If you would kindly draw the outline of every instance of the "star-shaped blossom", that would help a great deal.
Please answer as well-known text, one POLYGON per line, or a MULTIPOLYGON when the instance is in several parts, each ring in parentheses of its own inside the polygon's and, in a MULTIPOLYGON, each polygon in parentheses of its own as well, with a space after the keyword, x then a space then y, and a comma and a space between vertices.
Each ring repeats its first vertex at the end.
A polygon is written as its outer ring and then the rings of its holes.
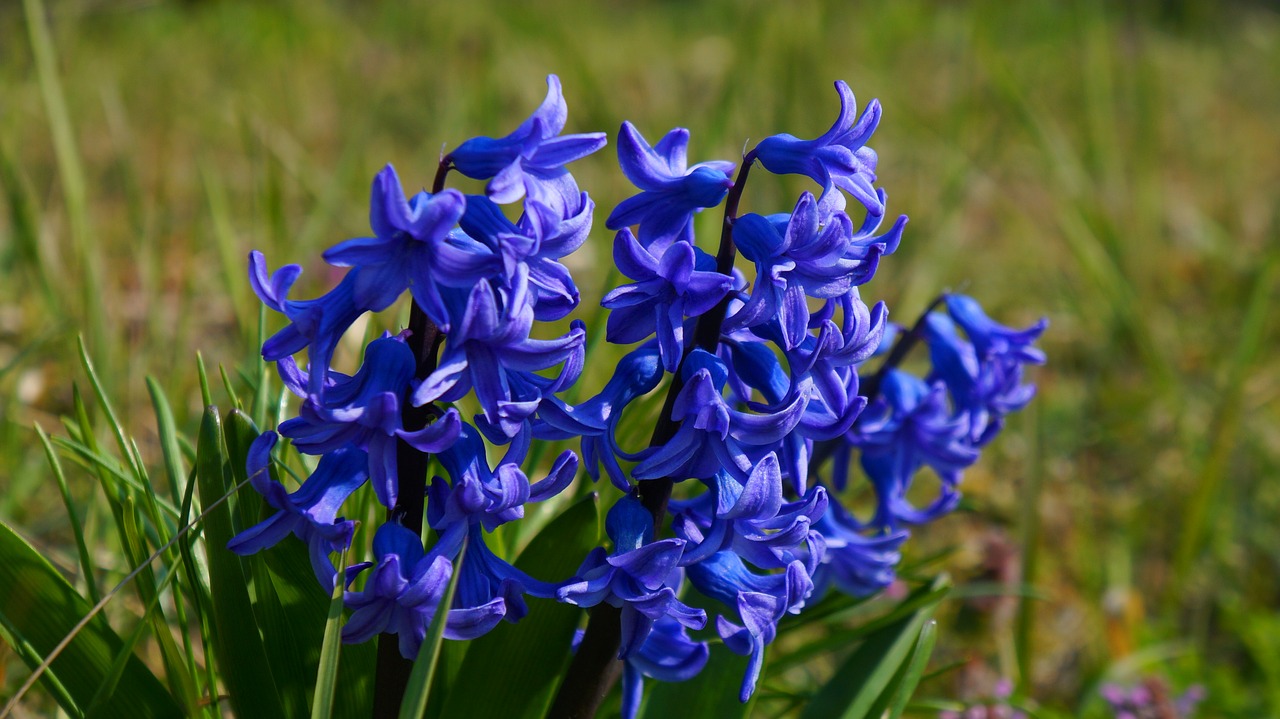
POLYGON ((349 548, 356 523, 337 517, 342 505, 348 497, 368 480, 368 461, 366 453, 350 445, 331 451, 322 457, 315 470, 292 494, 270 475, 270 453, 278 439, 277 433, 267 431, 254 440, 247 454, 247 469, 250 483, 277 512, 265 520, 237 534, 226 546, 229 550, 243 556, 271 547, 291 533, 307 543, 313 569, 320 585, 332 592, 337 573, 329 554, 349 548))
POLYGON ((685 384, 673 404, 671 419, 681 423, 676 433, 669 441, 649 455, 632 470, 636 479, 673 478, 709 478, 722 469, 745 481, 753 467, 753 457, 762 457, 794 429, 802 418, 809 397, 798 394, 785 406, 768 413, 743 412, 731 406, 722 395, 728 378, 728 371, 721 360, 701 349, 695 349, 687 358, 682 369, 685 384))
POLYGON ((408 390, 415 368, 414 355, 399 337, 383 337, 366 347, 365 362, 353 377, 331 372, 329 384, 319 393, 309 392, 307 374, 298 371, 291 358, 282 361, 281 374, 289 388, 306 399, 299 411, 299 416, 281 423, 280 434, 293 440, 294 447, 306 454, 326 454, 352 443, 368 453, 369 472, 378 500, 388 507, 394 506, 398 497, 397 441, 403 440, 421 452, 436 453, 450 446, 459 436, 461 422, 456 409, 451 408, 438 420, 417 431, 404 430, 400 403, 408 390))
POLYGON ((291 322, 267 340, 262 347, 262 357, 268 361, 281 361, 309 347, 310 364, 315 369, 310 375, 310 391, 318 393, 325 383, 333 353, 343 334, 366 310, 355 301, 355 291, 360 282, 361 268, 354 268, 345 275, 338 285, 320 298, 309 300, 290 300, 287 295, 302 271, 299 265, 286 265, 269 274, 263 253, 255 250, 249 255, 249 277, 251 286, 265 306, 285 315, 291 322))
POLYGON ((467 210, 461 221, 461 228, 471 236, 492 248, 502 259, 505 278, 508 282, 514 277, 518 263, 527 265, 534 302, 535 318, 541 321, 557 320, 565 316, 577 306, 579 294, 569 270, 558 260, 574 251, 584 243, 592 226, 594 203, 583 191, 577 205, 566 209, 568 214, 563 216, 557 211, 535 200, 526 200, 521 217, 514 223, 509 220, 498 205, 484 196, 469 196, 467 210))
POLYGON ((706 482, 710 490, 694 500, 672 503, 680 511, 673 523, 676 534, 689 543, 682 564, 694 564, 720 551, 732 551, 755 566, 764 569, 782 569, 798 559, 820 558, 824 550, 822 537, 810 528, 825 513, 828 503, 826 489, 816 486, 795 502, 783 503, 778 457, 771 453, 754 468, 744 484, 725 471, 706 482))
POLYGON ((715 271, 715 259, 690 244, 680 241, 666 246, 659 257, 655 257, 639 243, 629 229, 624 228, 615 236, 614 255, 616 264, 625 275, 638 281, 615 288, 604 297, 601 304, 611 310, 607 326, 607 341, 623 344, 636 342, 656 333, 664 368, 669 372, 675 372, 684 354, 684 320, 704 314, 716 306, 733 285, 733 278, 715 271))
POLYGON ((447 331, 450 321, 440 295, 440 287, 468 287, 499 270, 499 258, 490 248, 455 230, 465 211, 466 201, 462 193, 451 189, 432 195, 423 191, 407 199, 394 168, 388 164, 374 179, 370 207, 370 224, 375 236, 355 238, 338 244, 324 253, 325 260, 336 267, 362 267, 353 289, 353 299, 361 308, 376 312, 388 308, 407 288, 435 324, 447 331))
POLYGON ((625 492, 632 490, 629 480, 619 462, 619 458, 631 461, 638 459, 638 454, 625 451, 619 446, 615 431, 628 404, 656 388, 663 375, 655 342, 651 341, 622 357, 618 363, 613 375, 598 395, 578 405, 570 405, 554 397, 547 397, 539 409, 533 437, 546 441, 563 440, 577 437, 581 439, 582 459, 592 480, 598 480, 602 465, 616 487, 625 492))
POLYGON ((799 614, 814 589, 809 570, 801 560, 793 561, 783 573, 760 575, 749 570, 738 555, 730 551, 722 551, 699 563, 689 566, 686 571, 690 580, 700 592, 736 609, 742 625, 736 624, 723 616, 717 617, 716 628, 728 648, 735 653, 749 657, 748 667, 740 689, 740 701, 745 703, 753 693, 763 664, 764 649, 776 636, 778 623, 786 613, 799 614))
POLYGON ((868 530, 838 502, 832 502, 826 513, 815 524, 813 528, 823 536, 825 547, 821 561, 813 576, 816 594, 820 596, 831 586, 850 596, 857 597, 869 596, 886 588, 896 577, 895 569, 901 560, 900 547, 909 535, 905 529, 889 531, 868 530))
MULTIPOLYGON (((476 523, 491 531, 501 524, 524 516, 524 503, 543 501, 559 494, 574 479, 578 466, 578 457, 568 449, 558 457, 546 478, 532 484, 518 464, 502 462, 492 469, 487 458, 484 443, 473 427, 463 422, 458 441, 436 455, 449 477, 449 481, 437 476, 428 487, 428 520, 431 527, 443 533, 455 532, 457 542, 462 537, 455 525, 469 526, 476 523)), ((449 544, 443 537, 441 543, 449 544)))
POLYGON ((622 719, 634 719, 639 709, 643 693, 644 678, 649 677, 665 682, 678 682, 690 680, 704 668, 709 658, 709 649, 706 642, 693 641, 687 634, 686 626, 670 616, 664 616, 655 621, 651 631, 639 650, 631 652, 624 663, 622 682, 622 719))
POLYGON ((475 179, 488 180, 487 196, 499 204, 513 203, 526 196, 558 209, 577 200, 578 189, 563 166, 603 148, 607 141, 605 133, 590 133, 559 136, 566 124, 568 114, 559 77, 550 74, 547 78, 548 92, 541 106, 510 134, 502 138, 479 137, 468 140, 447 155, 445 161, 451 162, 462 174, 475 179))
POLYGON ((606 529, 615 546, 612 554, 599 547, 590 553, 575 575, 558 590, 557 595, 560 601, 587 608, 604 602, 621 609, 622 637, 618 657, 624 660, 644 644, 656 621, 667 615, 688 628, 701 629, 706 621, 705 611, 687 606, 677 599, 672 584, 678 581, 679 562, 685 543, 679 539, 653 540, 653 516, 632 495, 621 499, 610 510, 606 518, 606 529))
POLYGON ((807 298, 828 300, 846 295, 873 276, 881 256, 896 249, 906 217, 900 219, 891 232, 881 238, 872 235, 880 218, 870 219, 856 234, 848 215, 842 212, 824 213, 812 194, 802 193, 791 214, 765 217, 751 213, 737 219, 732 233, 742 256, 756 264, 756 280, 747 302, 726 321, 726 328, 751 327, 776 321, 781 327, 785 350, 792 350, 803 342, 808 333, 810 314, 807 298))
MULTIPOLYGON (((417 534, 395 522, 386 522, 375 533, 373 545, 375 560, 348 568, 344 601, 353 612, 341 631, 345 643, 361 643, 380 633, 398 634, 400 654, 409 660, 416 657, 454 570, 447 557, 426 553, 417 534), (349 588, 358 575, 371 568, 371 572, 362 590, 352 592, 349 588)), ((505 601, 500 596, 480 606, 449 609, 443 634, 448 638, 458 640, 473 639, 486 633, 502 619, 506 611, 505 601)))
POLYGON ((736 165, 727 161, 709 161, 687 167, 688 129, 675 127, 652 148, 630 122, 624 122, 619 132, 618 157, 623 174, 643 192, 620 203, 606 220, 606 227, 615 230, 639 224, 639 240, 646 247, 657 245, 658 252, 669 243, 679 241, 692 242, 692 216, 703 208, 715 207, 723 200, 733 183, 730 175, 736 165))
POLYGON ((881 396, 869 406, 853 433, 854 441, 861 452, 861 465, 874 486, 877 494, 877 508, 873 524, 893 530, 902 524, 919 524, 927 522, 952 510, 959 501, 958 487, 962 471, 977 459, 979 452, 967 439, 967 425, 963 418, 956 418, 948 408, 946 388, 942 382, 930 384, 903 371, 894 370, 887 373, 881 386, 881 396), (924 508, 917 508, 908 501, 907 494, 915 474, 926 465, 937 474, 941 484, 938 496, 924 508))
POLYGON ((538 409, 541 390, 530 396, 514 391, 511 374, 528 374, 531 379, 527 386, 542 384, 547 392, 559 391, 573 382, 581 371, 585 346, 585 326, 580 320, 573 322, 569 333, 557 339, 539 340, 530 338, 534 315, 527 268, 519 266, 510 287, 496 287, 490 282, 480 282, 467 295, 464 302, 461 296, 453 298, 451 314, 456 320, 444 346, 437 369, 417 386, 412 397, 415 406, 438 400, 449 402, 458 400, 473 388, 487 421, 498 426, 507 437, 512 437, 524 427, 524 421, 538 409), (560 376, 550 383, 532 382, 533 372, 563 364, 560 376))
POLYGON ((798 174, 808 176, 823 187, 824 198, 838 188, 849 193, 873 215, 883 215, 883 202, 873 186, 877 161, 876 153, 866 145, 882 117, 879 101, 872 100, 859 117, 855 95, 844 81, 836 81, 835 86, 840 96, 841 110, 835 122, 827 132, 812 140, 802 140, 790 134, 778 134, 761 141, 754 150, 755 156, 768 171, 777 174, 798 174))

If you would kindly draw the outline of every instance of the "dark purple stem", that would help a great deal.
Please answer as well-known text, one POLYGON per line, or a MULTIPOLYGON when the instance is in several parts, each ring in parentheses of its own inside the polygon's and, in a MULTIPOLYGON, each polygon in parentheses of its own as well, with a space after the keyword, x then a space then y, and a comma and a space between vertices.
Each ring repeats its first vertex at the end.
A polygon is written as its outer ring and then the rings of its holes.
MULTIPOLYGON (((397 442, 398 496, 396 505, 389 511, 389 518, 421 536, 424 519, 426 475, 430 457, 402 440, 397 442)), ((373 715, 377 719, 398 717, 414 662, 400 655, 397 635, 384 633, 379 635, 377 653, 373 715)), ((416 359, 415 379, 424 379, 436 369, 439 348, 444 339, 444 335, 415 300, 412 306, 407 344, 416 359)), ((402 423, 405 430, 413 432, 424 428, 440 411, 432 404, 414 407, 407 392, 403 400, 402 423)), ((441 191, 451 165, 446 159, 442 159, 433 183, 433 194, 441 191)))
MULTIPOLYGON (((583 639, 556 696, 548 716, 560 719, 589 719, 595 715, 601 703, 622 672, 622 662, 616 659, 621 640, 620 609, 601 603, 592 609, 583 639)), ((694 342, 687 346, 669 387, 662 411, 651 439, 650 446, 662 446, 674 436, 680 425, 671 415, 675 400, 683 387, 682 370, 684 360, 695 347, 714 353, 718 345, 722 326, 732 294, 728 293, 712 310, 697 318, 693 335, 694 342)), ((720 243, 716 256, 718 273, 730 275, 737 255, 732 239, 732 232, 742 194, 755 154, 754 149, 744 157, 736 179, 727 196, 720 243)), ((670 477, 637 482, 635 494, 653 515, 656 536, 663 523, 674 480, 670 477)))

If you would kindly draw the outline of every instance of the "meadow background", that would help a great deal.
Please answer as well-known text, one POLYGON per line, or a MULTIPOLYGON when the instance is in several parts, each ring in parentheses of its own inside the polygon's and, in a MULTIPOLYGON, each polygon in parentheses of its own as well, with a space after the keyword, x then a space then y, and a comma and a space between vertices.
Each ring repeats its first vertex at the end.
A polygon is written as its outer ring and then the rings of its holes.
MULTIPOLYGON (((542 99, 547 72, 561 75, 570 108, 570 132, 608 131, 629 118, 651 139, 677 124, 692 129, 691 160, 739 157, 745 142, 783 131, 810 138, 826 130, 838 106, 831 82, 846 79, 863 102, 877 96, 886 110, 874 143, 891 213, 911 216, 905 239, 862 296, 887 301, 896 320, 909 322, 940 288, 959 288, 981 300, 992 316, 1019 326, 1048 315, 1039 397, 966 476, 963 510, 916 534, 907 558, 950 570, 960 590, 944 607, 934 668, 952 668, 924 682, 919 696, 955 698, 989 691, 997 677, 1011 677, 1047 716, 1096 715, 1098 682, 1160 676, 1177 690, 1198 682, 1209 691, 1201 716, 1280 716, 1280 332, 1272 307, 1280 297, 1280 15, 1274 3, 1037 2, 567 2, 126 2, 8 0, 0 8, 0 510, 72 578, 78 570, 74 540, 34 423, 57 435, 73 406, 73 382, 86 387, 75 340, 81 334, 123 425, 149 467, 163 464, 146 378, 165 388, 181 431, 193 437, 202 409, 195 354, 211 368, 252 368, 259 311, 245 278, 245 254, 261 248, 271 264, 303 263, 298 296, 315 296, 337 279, 318 259, 322 248, 367 231, 368 184, 389 161, 410 189, 429 184, 441 148, 477 134, 503 134, 542 99)), ((67 478, 107 587, 129 570, 113 547, 91 474, 67 459, 67 478)), ((599 215, 592 243, 571 259, 587 316, 605 288, 611 237, 599 215)), ((609 157, 613 146, 573 170, 604 212, 632 192, 609 157)), ((791 187, 752 181, 745 208, 781 208, 791 187)), ((20 660, 0 647, 0 703, 27 674, 20 660)), ((606 350, 592 358, 586 386, 598 388, 613 365, 606 350)), ((124 597, 111 615, 127 625, 135 608, 124 597)))

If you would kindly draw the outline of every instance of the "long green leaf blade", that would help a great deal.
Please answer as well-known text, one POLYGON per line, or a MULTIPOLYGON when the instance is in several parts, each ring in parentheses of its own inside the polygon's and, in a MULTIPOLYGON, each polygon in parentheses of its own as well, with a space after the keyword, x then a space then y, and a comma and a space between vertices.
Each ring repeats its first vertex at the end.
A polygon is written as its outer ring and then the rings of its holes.
POLYGON ((426 635, 414 663, 399 714, 400 719, 421 719, 425 714, 433 678, 439 662, 440 652, 449 610, 452 604, 458 582, 462 574, 461 569, 467 550, 467 542, 465 539, 454 563, 454 568, 450 580, 428 627, 426 635))
MULTIPOLYGON (((317 673, 311 715, 313 719, 329 719, 333 714, 334 702, 338 677, 341 643, 342 615, 344 603, 344 585, 342 581, 337 581, 331 596, 329 611, 326 621, 319 665, 317 673)), ((347 552, 343 551, 340 556, 339 567, 346 567, 347 552)))
MULTIPOLYGON (((472 641, 455 682, 445 700, 442 717, 470 715, 516 718, 543 717, 563 668, 568 663, 571 641, 583 611, 551 600, 530 600, 529 614, 517 624, 503 622, 484 637, 472 641), (503 687, 503 691, 492 691, 495 686, 503 687)), ((593 493, 575 503, 544 527, 515 561, 515 566, 535 578, 554 581, 571 576, 584 556, 599 543, 599 497, 593 493)))
MULTIPOLYGON (((215 649, 221 678, 226 688, 237 717, 270 719, 285 716, 256 624, 240 559, 225 547, 233 535, 230 509, 223 503, 205 516, 205 531, 213 608, 215 649)), ((226 493, 229 469, 223 445, 222 425, 217 407, 207 407, 200 430, 197 448, 197 482, 202 504, 209 507, 226 493)))
POLYGON ((929 660, 932 655, 937 639, 937 622, 931 619, 922 628, 917 642, 909 661, 905 666, 905 672, 896 690, 892 705, 889 711, 888 719, 898 719, 905 710, 916 688, 922 679, 929 660))
POLYGON ((864 719, 878 715, 873 712, 879 703, 883 711, 884 694, 892 691, 895 678, 901 678, 901 669, 908 660, 919 639, 921 631, 942 599, 937 590, 946 585, 946 578, 939 578, 929 587, 922 588, 914 594, 935 594, 936 598, 913 612, 871 633, 837 670, 835 674, 810 701, 801 715, 802 719, 864 719))
MULTIPOLYGON (((16 634, 42 657, 48 656, 92 608, 47 560, 5 523, 0 520, 0 585, 6 589, 0 593, 0 622, 9 634, 16 634)), ((78 717, 81 707, 88 707, 124 644, 101 616, 95 616, 70 641, 52 662, 48 670, 65 689, 67 695, 76 702, 75 706, 62 706, 70 714, 78 717)), ((140 660, 131 656, 121 674, 116 690, 103 704, 99 716, 126 719, 182 716, 182 711, 160 682, 140 660)))

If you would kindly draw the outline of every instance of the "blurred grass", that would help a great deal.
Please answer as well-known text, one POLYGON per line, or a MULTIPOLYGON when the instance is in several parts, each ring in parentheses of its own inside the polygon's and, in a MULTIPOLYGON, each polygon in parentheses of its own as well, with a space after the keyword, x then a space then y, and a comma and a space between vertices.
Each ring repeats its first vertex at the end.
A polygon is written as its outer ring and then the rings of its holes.
MULTIPOLYGON (((570 131, 615 130, 627 118, 651 138, 678 124, 693 130, 692 160, 739 156, 745 141, 781 131, 810 137, 826 129, 837 107, 831 81, 847 79, 862 101, 878 96, 887 110, 875 143, 891 212, 912 216, 902 248, 864 291, 906 321, 941 287, 963 287, 1010 324, 1050 316, 1040 396, 966 478, 970 510, 917 534, 913 553, 958 544, 949 566, 958 579, 979 579, 995 536, 1031 539, 1017 563, 1043 600, 1021 599, 1019 620, 979 602, 942 616, 934 666, 962 660, 1021 678, 1024 693, 1063 711, 1089 710, 1082 692, 1106 672, 1153 671, 1209 686, 1211 716, 1280 715, 1274 682, 1280 581, 1280 369, 1275 314, 1280 198, 1280 17, 1265 6, 1182 3, 902 2, 859 8, 836 2, 439 3, 51 2, 37 23, 16 3, 0 3, 0 273, 0 516, 23 526, 72 575, 83 562, 116 577, 128 570, 109 556, 109 515, 88 508, 89 560, 78 551, 34 425, 74 413, 72 381, 83 383, 74 337, 83 332, 108 395, 146 465, 171 470, 175 447, 156 428, 145 378, 156 376, 182 434, 194 436, 203 403, 193 355, 256 378, 257 304, 245 288, 243 258, 250 248, 263 249, 271 265, 303 263, 298 296, 315 296, 337 278, 318 258, 321 248, 367 231, 367 192, 376 169, 392 161, 408 186, 427 186, 441 147, 477 134, 502 134, 540 100, 548 71, 561 75, 570 106, 570 131)), ((593 241, 572 259, 589 317, 610 261, 602 217, 593 241)), ((574 167, 604 212, 631 192, 607 156, 574 167)), ((797 185, 760 176, 746 192, 747 209, 785 210, 797 185)), ((83 504, 95 489, 95 477, 68 464, 69 492, 83 504)), ((954 696, 966 672, 924 682, 924 695, 954 696)), ((610 363, 591 362, 584 383, 601 386, 610 363)), ((339 359, 353 364, 359 344, 351 343, 339 359)))

